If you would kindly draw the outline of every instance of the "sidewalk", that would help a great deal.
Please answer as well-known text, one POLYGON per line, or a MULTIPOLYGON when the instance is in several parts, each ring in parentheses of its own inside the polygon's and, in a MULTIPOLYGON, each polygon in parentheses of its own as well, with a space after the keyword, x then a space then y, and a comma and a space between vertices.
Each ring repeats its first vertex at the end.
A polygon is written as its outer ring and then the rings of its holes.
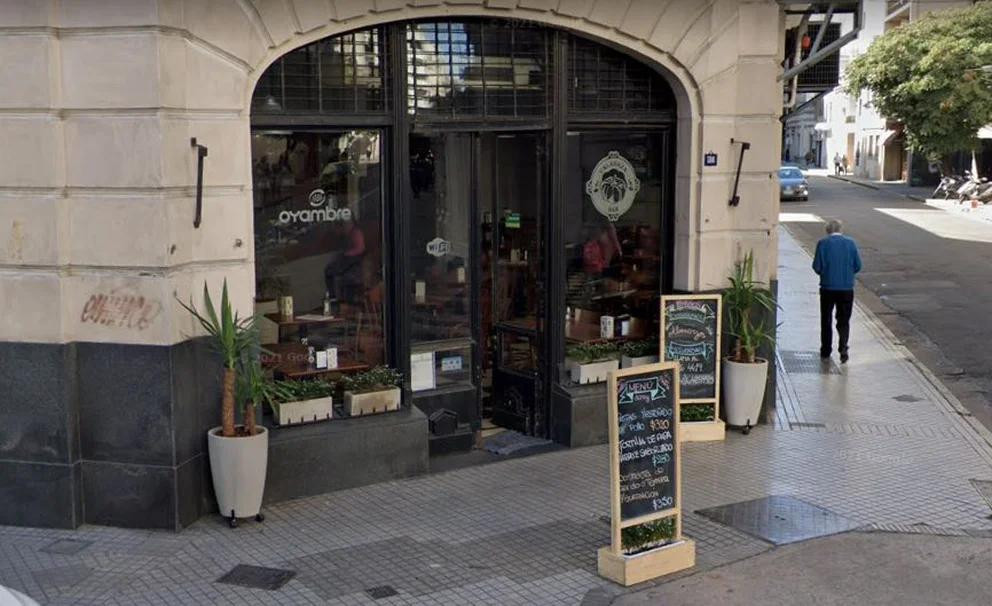
MULTIPOLYGON (((851 549, 878 558, 900 555, 921 533, 954 535, 992 549, 992 533, 991 510, 969 479, 992 480, 992 436, 975 424, 928 372, 923 371, 877 320, 858 306, 852 321, 851 363, 822 365, 817 357, 817 291, 807 255, 784 230, 780 230, 779 404, 772 424, 756 428, 747 436, 731 432, 723 443, 685 444, 683 458, 685 532, 697 541, 697 568, 674 581, 667 578, 631 593, 596 576, 595 551, 608 542, 608 452, 605 446, 569 450, 307 498, 267 508, 264 524, 246 523, 231 531, 222 520, 208 516, 180 534, 88 526, 72 531, 0 527, 0 582, 48 604, 432 604, 560 604, 659 603, 658 595, 701 597, 692 603, 702 604, 714 585, 702 581, 743 566, 758 567, 758 582, 771 584, 784 579, 816 589, 817 568, 807 568, 799 576, 787 577, 784 564, 795 551, 813 552, 795 561, 829 564, 839 541, 861 541, 851 549), (278 590, 252 589, 216 582, 240 563, 295 572, 278 590), (857 530, 825 539, 777 547, 773 544, 848 529, 857 530), (903 543, 877 543, 894 532, 903 543), (712 520, 722 518, 748 527, 739 529, 712 520), (696 512, 729 504, 728 510, 696 512), (778 499, 743 503, 772 496, 778 499)), ((927 568, 913 570, 914 583, 959 584, 955 576, 926 578, 927 568)), ((889 585, 893 598, 910 585, 889 585)), ((973 545, 952 553, 977 554, 973 545)), ((723 603, 741 602, 724 592, 723 603)))
POLYGON ((886 182, 876 181, 851 175, 836 175, 831 172, 823 170, 822 174, 831 178, 857 185, 902 196, 916 201, 925 202, 933 193, 935 187, 923 186, 911 186, 904 182, 886 182))

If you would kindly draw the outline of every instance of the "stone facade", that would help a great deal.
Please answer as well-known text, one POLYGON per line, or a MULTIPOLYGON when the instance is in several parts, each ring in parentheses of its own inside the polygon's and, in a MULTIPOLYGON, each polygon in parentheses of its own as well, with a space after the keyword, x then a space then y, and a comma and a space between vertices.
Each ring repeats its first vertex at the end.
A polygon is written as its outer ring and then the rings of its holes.
MULTIPOLYGON (((136 493, 152 482, 162 502, 177 502, 177 493, 201 480, 209 413, 187 414, 203 392, 193 388, 202 353, 190 344, 196 328, 175 300, 198 296, 204 280, 216 291, 225 277, 241 312, 252 310, 253 264, 249 105, 255 82, 269 64, 288 51, 327 36, 390 21, 455 16, 525 19, 572 30, 620 48, 665 73, 676 92, 679 104, 675 287, 691 291, 718 290, 741 252, 754 249, 761 279, 775 281, 778 202, 776 175, 780 154, 782 9, 769 0, 0 0, 0 275, 0 396, 40 415, 34 420, 0 413, 0 470, 0 497, 10 497, 10 480, 41 462, 61 465, 57 491, 69 499, 58 519, 38 519, 38 524, 75 526, 85 520, 139 526, 136 517, 101 510, 87 500, 95 488, 129 477, 136 493), (190 137, 210 148, 205 164, 202 226, 193 228, 196 157, 190 137), (728 208, 740 147, 730 140, 751 142, 740 179, 741 206, 728 208), (154 415, 129 415, 127 398, 154 398, 154 415), (44 417, 59 444, 23 447, 38 433, 44 417), (147 431, 170 438, 161 450, 141 448, 147 431), (93 377, 125 376, 129 383, 108 390, 93 377), (703 153, 718 153, 718 166, 703 167, 703 153), (184 466, 197 469, 195 478, 183 475, 184 466), (114 428, 100 428, 112 414, 114 428)), ((202 498, 149 525, 179 527, 196 518, 202 498)), ((44 493, 44 484, 16 497, 24 504, 44 493)))

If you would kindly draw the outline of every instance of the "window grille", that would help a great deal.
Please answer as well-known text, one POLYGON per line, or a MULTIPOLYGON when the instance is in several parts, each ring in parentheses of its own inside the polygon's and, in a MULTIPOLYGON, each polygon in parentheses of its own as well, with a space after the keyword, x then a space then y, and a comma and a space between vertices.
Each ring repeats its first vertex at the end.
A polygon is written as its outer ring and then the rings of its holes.
POLYGON ((676 106, 669 85, 656 72, 616 51, 586 39, 570 36, 569 41, 568 99, 570 112, 578 114, 610 113, 614 115, 618 113, 644 113, 672 109, 676 106))

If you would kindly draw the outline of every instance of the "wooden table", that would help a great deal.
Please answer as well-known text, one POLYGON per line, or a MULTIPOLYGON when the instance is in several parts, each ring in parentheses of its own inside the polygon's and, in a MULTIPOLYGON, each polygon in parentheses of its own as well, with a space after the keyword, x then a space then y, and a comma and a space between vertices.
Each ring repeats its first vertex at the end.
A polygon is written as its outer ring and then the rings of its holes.
POLYGON ((282 340, 283 329, 294 327, 305 330, 306 327, 312 325, 321 325, 340 324, 345 322, 344 318, 340 316, 322 316, 318 318, 301 318, 299 315, 292 318, 285 318, 278 313, 265 313, 264 317, 278 325, 278 333, 280 341, 282 340))
POLYGON ((264 366, 271 369, 276 378, 297 380, 302 379, 317 378, 363 371, 370 368, 369 364, 343 358, 339 356, 337 367, 332 369, 316 369, 309 365, 307 347, 299 343, 279 343, 262 346, 270 353, 262 355, 262 362, 264 366))

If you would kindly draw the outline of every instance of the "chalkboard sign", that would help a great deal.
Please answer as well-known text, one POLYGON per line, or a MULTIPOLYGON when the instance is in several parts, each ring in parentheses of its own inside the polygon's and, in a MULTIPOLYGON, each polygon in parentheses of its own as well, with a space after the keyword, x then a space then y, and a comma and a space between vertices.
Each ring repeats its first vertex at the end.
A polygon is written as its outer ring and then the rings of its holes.
MULTIPOLYGON (((661 301, 661 332, 660 343, 661 361, 680 362, 680 390, 683 403, 717 403, 719 391, 720 372, 722 299, 719 295, 665 295, 661 301)), ((719 419, 719 410, 714 416, 719 419)))
MULTIPOLYGON (((608 381, 609 385, 613 550, 620 553, 620 529, 679 513, 681 505, 679 443, 679 369, 675 363, 659 363, 611 372, 608 381)), ((676 539, 681 536, 681 516, 677 515, 676 539)))

